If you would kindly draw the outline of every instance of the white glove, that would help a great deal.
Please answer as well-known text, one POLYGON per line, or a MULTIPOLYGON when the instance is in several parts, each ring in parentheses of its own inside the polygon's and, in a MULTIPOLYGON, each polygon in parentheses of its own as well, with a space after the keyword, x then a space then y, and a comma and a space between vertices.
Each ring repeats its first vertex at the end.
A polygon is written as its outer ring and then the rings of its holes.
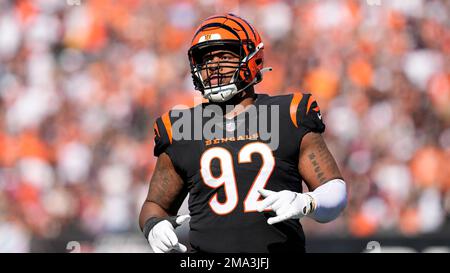
POLYGON ((277 217, 272 217, 267 220, 267 223, 271 225, 277 223, 284 221, 288 219, 298 219, 303 217, 307 215, 313 211, 315 206, 313 197, 307 194, 303 194, 285 190, 278 192, 276 192, 264 189, 260 189, 259 192, 265 199, 258 205, 257 210, 261 212, 267 208, 271 209, 276 213, 277 217))
MULTIPOLYGON (((175 250, 183 253, 187 251, 187 247, 179 242, 177 237, 175 233, 175 227, 167 220, 163 220, 157 224, 151 229, 148 237, 148 241, 154 253, 166 253, 172 250, 175 250)), ((185 222, 190 220, 190 215, 181 215, 176 218, 176 222, 177 226, 181 225, 185 222)))

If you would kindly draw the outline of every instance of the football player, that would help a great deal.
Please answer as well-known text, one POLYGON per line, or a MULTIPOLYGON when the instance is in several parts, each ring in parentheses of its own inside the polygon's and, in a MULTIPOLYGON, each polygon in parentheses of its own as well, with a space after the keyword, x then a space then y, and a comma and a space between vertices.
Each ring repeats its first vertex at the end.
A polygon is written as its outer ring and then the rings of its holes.
MULTIPOLYGON (((215 105, 225 109, 225 118, 221 128, 225 131, 237 131, 237 127, 244 126, 241 134, 229 138, 215 139, 202 138, 180 139, 175 137, 174 126, 179 116, 172 110, 158 118, 154 124, 155 136, 154 153, 158 158, 149 187, 148 195, 141 210, 139 224, 151 247, 154 252, 187 251, 187 247, 180 243, 174 231, 176 227, 190 220, 189 240, 192 252, 305 252, 305 238, 299 218, 308 217, 322 223, 332 221, 343 211, 347 201, 346 184, 321 135, 325 129, 318 104, 311 94, 298 93, 276 96, 255 93, 253 86, 262 80, 264 57, 263 53, 264 47, 257 30, 245 20, 233 14, 210 16, 196 30, 188 54, 194 85, 209 101, 184 111, 192 113, 209 105, 215 105), (246 108, 250 106, 277 107, 279 113, 269 118, 275 118, 280 140, 276 148, 258 135, 249 133, 248 123, 238 121, 245 118, 246 108), (175 215, 188 192, 189 215, 175 215), (302 180, 310 190, 302 194, 302 180), (227 126, 230 120, 237 122, 232 126, 227 126)), ((255 119, 261 118, 258 114, 255 119)))

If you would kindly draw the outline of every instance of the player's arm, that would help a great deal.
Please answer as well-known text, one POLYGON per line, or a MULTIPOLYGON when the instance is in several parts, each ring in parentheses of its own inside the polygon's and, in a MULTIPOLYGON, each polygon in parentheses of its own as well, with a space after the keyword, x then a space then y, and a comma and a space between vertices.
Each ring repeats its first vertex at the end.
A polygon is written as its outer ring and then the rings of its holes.
POLYGON ((168 155, 163 152, 158 158, 149 186, 147 197, 142 207, 139 219, 140 228, 143 228, 146 221, 151 217, 167 217, 176 215, 177 212, 187 193, 184 188, 184 184, 181 178, 176 171, 168 155))
POLYGON ((176 235, 174 229, 190 218, 190 215, 175 216, 181 204, 186 196, 187 192, 184 187, 183 181, 176 171, 168 155, 163 152, 158 158, 154 172, 150 182, 148 194, 146 199, 142 207, 139 218, 139 224, 153 251, 157 253, 164 252, 168 252, 173 249, 182 252, 186 252, 187 248, 183 245, 179 243, 176 235))
POLYGON ((311 208, 307 215, 320 222, 327 222, 335 220, 345 207, 347 200, 347 196, 346 185, 341 174, 334 158, 328 149, 326 144, 321 134, 311 132, 304 136, 300 148, 298 168, 299 172, 303 178, 310 192, 302 195, 310 198, 311 204, 311 208))
POLYGON ((300 148, 299 157, 298 169, 303 178, 305 183, 311 192, 327 181, 335 179, 343 179, 336 162, 329 150, 321 134, 311 132, 305 135, 302 140, 300 148))
POLYGON ((177 159, 172 136, 171 120, 169 112, 158 118, 153 125, 155 138, 154 155, 158 157, 154 172, 149 185, 149 189, 147 197, 142 207, 139 219, 139 225, 154 252, 168 252, 173 249, 184 252, 188 249, 185 246, 179 243, 176 235, 174 229, 185 221, 189 220, 190 215, 175 216, 180 206, 187 194, 187 190, 183 181, 176 169, 172 160, 177 159))

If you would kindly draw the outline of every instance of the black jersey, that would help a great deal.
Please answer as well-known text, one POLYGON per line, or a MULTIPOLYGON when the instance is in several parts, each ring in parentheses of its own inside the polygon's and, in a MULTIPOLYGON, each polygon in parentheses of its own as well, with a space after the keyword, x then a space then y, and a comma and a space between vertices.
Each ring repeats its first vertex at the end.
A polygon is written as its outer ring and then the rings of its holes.
POLYGON ((267 224, 267 219, 276 215, 273 211, 257 212, 256 205, 262 199, 257 190, 263 188, 274 191, 288 190, 296 192, 302 192, 302 179, 298 170, 298 164, 300 145, 303 136, 309 132, 323 133, 325 127, 321 117, 319 106, 310 94, 296 93, 287 95, 271 96, 264 94, 257 94, 253 105, 258 111, 244 111, 232 119, 213 120, 211 115, 196 115, 211 105, 206 103, 186 110, 171 110, 155 121, 155 156, 165 153, 170 157, 175 168, 182 178, 189 193, 190 227, 190 243, 193 251, 216 252, 260 252, 305 251, 305 241, 300 221, 292 219, 272 225, 267 224), (215 136, 204 136, 208 128, 214 128, 215 136), (197 130, 200 123, 203 131, 197 130))

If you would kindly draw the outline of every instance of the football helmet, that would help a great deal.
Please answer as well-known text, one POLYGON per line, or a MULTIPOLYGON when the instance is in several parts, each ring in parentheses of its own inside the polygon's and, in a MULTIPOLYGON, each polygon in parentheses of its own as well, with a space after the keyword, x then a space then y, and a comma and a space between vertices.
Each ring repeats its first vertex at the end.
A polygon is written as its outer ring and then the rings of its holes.
POLYGON ((262 80, 263 65, 264 59, 263 51, 264 47, 259 34, 254 27, 250 25, 247 21, 233 14, 230 13, 225 15, 218 15, 210 17, 203 21, 195 32, 188 54, 194 86, 198 90, 202 92, 203 96, 212 102, 223 102, 228 100, 238 93, 250 86, 256 84, 262 80), (210 61, 204 61, 206 55, 218 50, 223 50, 232 52, 239 57, 239 61, 234 62, 230 61, 213 63, 210 61), (214 85, 210 84, 209 79, 213 72, 215 77, 232 77, 228 83, 223 83, 219 81, 214 85), (220 69, 225 67, 230 68, 234 68, 232 75, 220 75, 220 69), (202 72, 206 72, 207 77, 203 79, 202 72), (211 65, 216 66, 214 70, 211 69, 211 65))

